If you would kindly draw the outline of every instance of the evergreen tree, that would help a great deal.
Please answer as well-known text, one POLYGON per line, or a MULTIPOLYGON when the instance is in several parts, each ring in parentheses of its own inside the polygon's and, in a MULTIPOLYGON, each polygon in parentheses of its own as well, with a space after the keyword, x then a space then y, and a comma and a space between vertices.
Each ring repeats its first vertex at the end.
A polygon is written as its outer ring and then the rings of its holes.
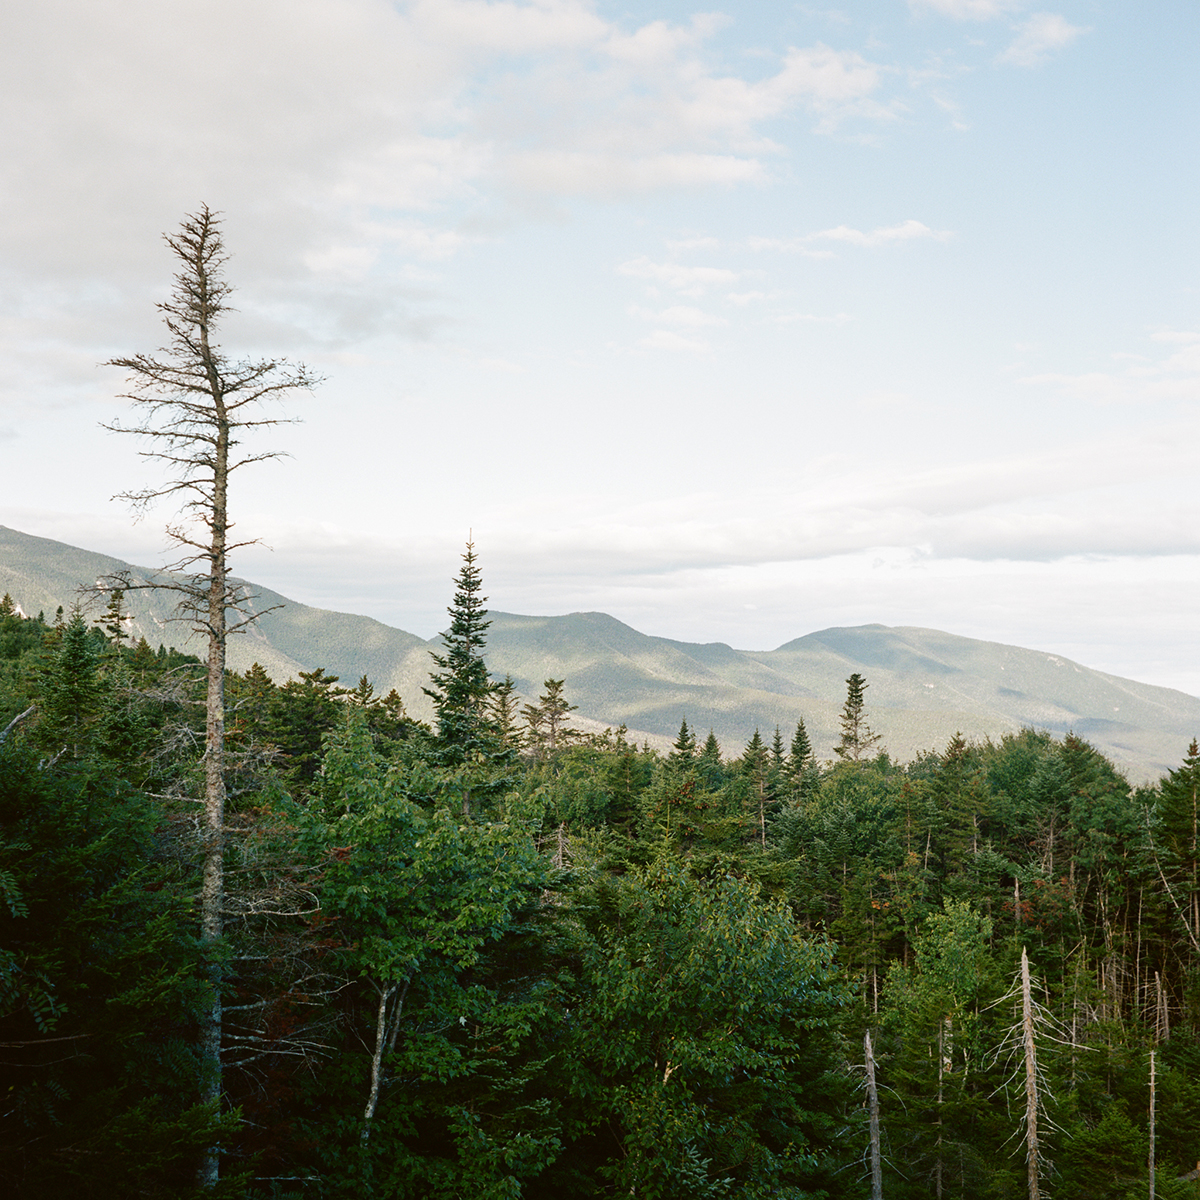
POLYGON ((124 592, 122 588, 117 587, 110 590, 108 604, 104 614, 95 622, 103 631, 119 653, 126 639, 129 635, 126 626, 129 617, 124 608, 124 592))
POLYGON ((65 752, 75 759, 83 757, 90 744, 90 735, 100 715, 103 684, 100 673, 100 638, 77 612, 65 626, 53 650, 53 656, 44 681, 39 736, 42 746, 56 756, 65 752))
POLYGON ((756 728, 743 756, 743 769, 749 782, 751 803, 754 810, 753 821, 756 835, 764 852, 766 848, 766 815, 773 798, 770 787, 770 752, 756 728))
POLYGON ((527 705, 522 709, 528 731, 528 741, 536 759, 552 758, 564 747, 578 740, 580 734, 566 725, 570 712, 575 711, 578 706, 568 704, 563 694, 564 680, 546 679, 544 683, 545 691, 536 705, 527 705))
POLYGON ((494 691, 483 655, 486 645, 486 632, 492 622, 487 620, 486 597, 481 594, 482 582, 473 543, 468 540, 457 580, 453 604, 447 610, 451 620, 449 629, 443 636, 444 654, 430 653, 438 670, 430 675, 431 687, 422 689, 433 701, 436 714, 436 748, 441 765, 458 765, 472 760, 478 754, 490 755, 496 751, 499 738, 490 710, 490 702, 494 691))
POLYGON ((696 740, 694 732, 690 730, 685 717, 681 722, 679 733, 667 761, 674 767, 686 767, 691 765, 695 758, 696 752, 696 740))
POLYGON ((865 711, 864 692, 869 685, 859 673, 853 673, 847 680, 847 697, 841 713, 841 738, 834 752, 844 760, 858 763, 863 760, 880 741, 880 735, 874 733, 867 724, 865 711))
POLYGON ((785 784, 788 799, 793 802, 799 802, 804 798, 807 780, 815 774, 815 758, 803 718, 798 721, 784 769, 785 784))
POLYGON ((510 750, 520 750, 523 739, 517 722, 519 710, 518 698, 515 689, 515 682, 510 673, 505 675, 504 680, 493 685, 493 691, 490 702, 490 715, 503 745, 510 750))
POLYGON ((721 757, 720 747, 714 732, 711 728, 700 753, 697 764, 700 775, 707 789, 716 791, 725 782, 725 772, 721 757))

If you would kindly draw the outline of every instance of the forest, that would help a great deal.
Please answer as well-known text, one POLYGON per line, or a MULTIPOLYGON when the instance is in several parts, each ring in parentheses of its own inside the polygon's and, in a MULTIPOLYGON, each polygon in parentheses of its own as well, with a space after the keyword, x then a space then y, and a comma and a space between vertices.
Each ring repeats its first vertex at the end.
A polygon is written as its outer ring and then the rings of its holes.
POLYGON ((230 476, 273 454, 237 446, 279 419, 261 405, 318 381, 282 360, 227 360, 213 336, 228 295, 218 215, 203 207, 166 240, 179 268, 171 298, 159 306, 171 338, 161 353, 110 360, 128 373, 137 426, 168 478, 128 497, 138 507, 166 497, 181 505, 174 573, 96 581, 71 611, 30 617, 6 594, 0 616, 0 1190, 23 1200, 210 1197, 477 1200, 944 1197, 1106 1200, 1200 1196, 1200 749, 1194 740, 1158 784, 1136 788, 1085 740, 1030 729, 977 745, 958 737, 905 763, 893 762, 870 727, 869 680, 850 675, 834 760, 818 762, 804 727, 761 731, 736 750, 682 723, 669 754, 635 744, 624 727, 586 735, 573 726, 569 679, 547 679, 535 698, 489 672, 483 574, 468 541, 426 690, 435 715, 428 725, 407 715, 404 697, 315 669, 285 681, 226 666, 227 642, 254 619, 253 599, 231 574, 230 476), (208 651, 204 660, 130 634, 129 588, 166 588, 208 651))
POLYGON ((836 762, 816 762, 803 727, 756 736, 734 756, 683 723, 669 755, 630 743, 621 729, 585 736, 572 729, 569 681, 551 680, 527 703, 486 672, 486 616, 479 563, 468 545, 430 689, 438 716, 432 727, 407 718, 402 698, 314 671, 277 686, 260 668, 227 676, 227 834, 219 986, 223 1008, 220 1094, 205 1099, 202 1041, 212 977, 198 930, 205 663, 126 636, 120 588, 100 616, 22 617, 7 595, 0 606, 0 943, 4 1105, 0 1175, 11 1196, 707 1197, 1144 1196, 1195 1196, 1200 1143, 1198 746, 1158 786, 1135 789, 1085 741, 1026 730, 993 744, 952 743, 906 764, 892 763, 869 729, 868 681, 850 677, 836 762), (197 1184, 197 1162, 219 1145, 220 1179, 197 1184))

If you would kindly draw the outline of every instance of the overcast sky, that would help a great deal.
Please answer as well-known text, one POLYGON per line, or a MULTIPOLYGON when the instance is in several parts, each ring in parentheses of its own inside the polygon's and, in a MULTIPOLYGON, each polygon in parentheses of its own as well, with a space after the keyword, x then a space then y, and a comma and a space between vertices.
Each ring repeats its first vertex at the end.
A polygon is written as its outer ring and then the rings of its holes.
POLYGON ((603 609, 648 633, 762 650, 828 625, 911 624, 1053 650, 1102 669, 1199 693, 1200 264, 1197 253, 1200 8, 1191 0, 1134 5, 1118 0, 860 0, 844 5, 727 3, 429 0, 41 0, 9 7, 0 44, 0 455, 0 523, 154 566, 165 561, 164 510, 137 524, 111 494, 156 481, 134 442, 99 428, 122 414, 120 373, 98 363, 162 344, 157 312, 174 267, 160 236, 203 202, 222 211, 237 309, 222 330, 227 352, 302 359, 327 379, 261 447, 290 454, 237 480, 231 504, 240 529, 270 543, 235 560, 237 571, 307 603, 368 614, 427 637, 442 627, 460 550, 473 529, 492 608, 533 614, 603 609))

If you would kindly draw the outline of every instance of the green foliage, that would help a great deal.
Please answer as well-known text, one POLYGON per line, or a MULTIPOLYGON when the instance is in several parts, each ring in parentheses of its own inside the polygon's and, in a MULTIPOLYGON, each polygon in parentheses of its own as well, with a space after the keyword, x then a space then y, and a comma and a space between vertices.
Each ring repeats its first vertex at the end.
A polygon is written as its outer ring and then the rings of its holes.
POLYGON ((430 677, 431 686, 422 690, 433 700, 436 713, 435 761, 441 766, 458 766, 502 752, 502 740, 492 716, 489 702, 494 691, 483 656, 488 628, 481 576, 472 542, 468 542, 461 569, 457 578, 453 603, 448 610, 451 620, 449 630, 443 635, 445 654, 431 654, 437 669, 430 677))
POLYGON ((562 937, 578 966, 573 971, 572 1017, 563 1051, 570 1064, 568 1130, 574 1132, 566 1158, 593 1183, 585 1194, 632 1194, 658 1197, 795 1195, 828 1179, 842 1085, 834 1073, 833 1022, 843 1002, 828 944, 804 941, 785 907, 764 901, 754 884, 729 878, 704 883, 664 859, 622 877, 596 876, 581 889, 562 937))
POLYGON ((179 871, 159 814, 136 792, 85 764, 67 769, 40 767, 32 747, 0 745, 0 867, 8 903, 0 913, 0 1039, 6 1047, 0 1087, 7 1100, 0 1124, 0 1173, 9 1196, 190 1196, 198 1150, 235 1124, 198 1105, 191 1037, 201 991, 188 909, 189 881, 179 871))

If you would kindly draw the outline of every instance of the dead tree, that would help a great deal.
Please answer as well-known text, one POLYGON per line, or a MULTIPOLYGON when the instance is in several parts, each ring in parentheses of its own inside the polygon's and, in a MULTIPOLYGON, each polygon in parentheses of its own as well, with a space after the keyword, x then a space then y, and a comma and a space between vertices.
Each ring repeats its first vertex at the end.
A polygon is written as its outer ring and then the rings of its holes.
POLYGON ((871 1184, 871 1200, 882 1200, 882 1188, 879 1103, 875 1072, 875 1065, 872 1042, 869 1031, 864 1034, 864 1054, 869 1120, 869 1149, 871 1184))
MULTIPOLYGON (((286 419, 264 413, 264 404, 297 389, 309 389, 319 381, 305 367, 280 360, 229 360, 212 338, 232 289, 224 276, 225 255, 218 214, 205 207, 185 217, 178 232, 164 236, 178 266, 170 299, 157 305, 171 337, 157 355, 140 354, 107 362, 130 373, 130 390, 121 396, 133 404, 140 420, 134 425, 112 424, 105 428, 139 435, 150 443, 143 456, 166 464, 169 476, 165 484, 119 495, 140 510, 165 497, 180 501, 178 520, 166 530, 181 554, 169 569, 177 574, 145 584, 114 579, 114 587, 146 586, 177 593, 177 614, 207 641, 206 722, 202 835, 201 937, 211 998, 203 1020, 200 1049, 204 1072, 201 1096, 215 1105, 221 1097, 221 971, 218 947, 223 931, 225 820, 225 670, 227 636, 255 619, 244 587, 230 579, 229 554, 252 542, 232 540, 227 498, 230 478, 241 467, 278 456, 278 452, 238 452, 241 437, 261 427, 285 423, 286 419)), ((218 1178, 218 1150, 211 1147, 200 1168, 200 1185, 211 1188, 218 1178)))

